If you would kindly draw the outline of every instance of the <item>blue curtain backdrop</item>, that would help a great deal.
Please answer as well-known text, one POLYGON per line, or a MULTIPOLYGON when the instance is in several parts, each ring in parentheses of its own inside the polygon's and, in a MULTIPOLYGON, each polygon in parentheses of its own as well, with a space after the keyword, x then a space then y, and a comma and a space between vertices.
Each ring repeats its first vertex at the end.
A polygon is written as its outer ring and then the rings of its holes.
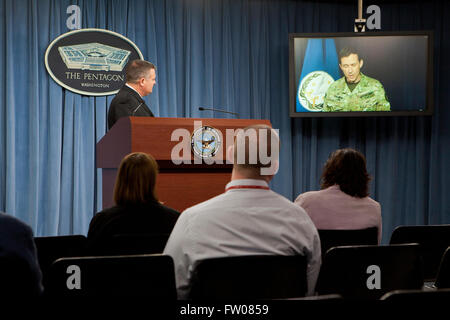
POLYGON ((365 153, 372 176, 371 196, 382 204, 383 220, 383 243, 388 242, 392 229, 399 224, 427 224, 450 223, 450 83, 448 79, 450 50, 450 5, 448 1, 371 1, 381 7, 382 31, 434 29, 435 93, 435 113, 432 117, 290 119, 288 115, 289 105, 288 34, 292 32, 329 32, 352 31, 357 9, 355 1, 185 0, 71 0, 0 0, 0 209, 21 219, 31 225, 37 235, 86 234, 91 216, 101 208, 101 173, 95 168, 95 144, 106 133, 106 116, 111 97, 85 97, 61 88, 49 76, 44 65, 45 50, 52 40, 66 32, 67 7, 74 3, 81 8, 82 28, 104 28, 124 35, 136 43, 146 59, 157 65, 157 86, 146 102, 157 116, 172 117, 224 117, 220 114, 198 112, 198 106, 213 106, 240 113, 242 118, 268 118, 281 133, 282 142, 281 169, 272 182, 273 189, 293 200, 299 193, 318 189, 321 169, 330 152, 339 147, 353 147, 365 153))

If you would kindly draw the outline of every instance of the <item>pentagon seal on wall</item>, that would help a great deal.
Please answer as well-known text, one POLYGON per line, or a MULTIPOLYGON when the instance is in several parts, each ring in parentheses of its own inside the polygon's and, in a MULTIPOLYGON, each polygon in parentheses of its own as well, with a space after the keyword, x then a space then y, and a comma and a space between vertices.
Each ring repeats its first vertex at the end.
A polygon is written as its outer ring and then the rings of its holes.
POLYGON ((143 59, 142 54, 138 48, 132 41, 117 33, 108 30, 100 29, 79 29, 64 34, 56 38, 48 47, 45 54, 45 63, 47 70, 50 75, 58 84, 67 89, 80 94, 94 96, 111 95, 117 93, 125 82, 125 67, 128 62, 137 59, 143 59))

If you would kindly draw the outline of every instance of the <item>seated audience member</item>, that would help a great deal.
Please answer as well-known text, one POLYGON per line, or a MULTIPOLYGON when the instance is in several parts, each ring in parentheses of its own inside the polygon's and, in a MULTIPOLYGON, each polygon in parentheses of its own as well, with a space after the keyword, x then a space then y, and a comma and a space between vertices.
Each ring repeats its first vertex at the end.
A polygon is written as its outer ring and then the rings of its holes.
POLYGON ((321 190, 307 192, 299 195, 294 202, 307 211, 317 229, 363 229, 371 227, 378 227, 378 242, 381 242, 382 221, 380 204, 369 197, 369 185, 370 177, 366 169, 366 158, 359 152, 349 148, 337 150, 331 154, 324 167, 321 178, 321 190))
POLYGON ((203 259, 221 257, 257 254, 280 255, 307 255, 307 265, 308 294, 313 294, 321 262, 320 242, 317 230, 309 217, 304 210, 282 196, 269 189, 269 182, 278 169, 278 160, 279 138, 275 131, 263 124, 246 128, 237 135, 233 146, 227 150, 227 158, 233 160, 233 168, 230 182, 226 185, 224 193, 187 209, 181 214, 170 236, 164 251, 174 259, 178 299, 189 299, 192 276, 197 264, 203 259), (261 152, 271 156, 263 159, 261 152), (267 144, 267 148, 261 148, 262 144, 267 144))
POLYGON ((158 172, 158 166, 155 160, 149 155, 145 153, 136 152, 128 155, 123 159, 119 167, 114 189, 114 201, 116 205, 97 213, 91 220, 88 233, 88 244, 92 253, 97 254, 101 254, 104 249, 108 247, 108 243, 113 236, 121 234, 170 234, 179 215, 178 212, 160 203, 155 192, 156 179, 158 172))
POLYGON ((39 296, 43 292, 42 279, 42 275, 37 258, 36 249, 32 229, 27 225, 16 218, 0 212, 0 296, 4 297, 33 296, 39 296))

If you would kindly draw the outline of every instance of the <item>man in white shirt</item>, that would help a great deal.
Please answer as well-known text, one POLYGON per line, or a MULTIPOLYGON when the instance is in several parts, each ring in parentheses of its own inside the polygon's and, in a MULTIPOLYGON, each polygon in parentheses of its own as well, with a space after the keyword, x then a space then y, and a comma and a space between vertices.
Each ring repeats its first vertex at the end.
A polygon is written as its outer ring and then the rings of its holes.
POLYGON ((181 214, 171 234, 164 251, 174 259, 178 296, 179 300, 189 298, 192 275, 199 261, 209 258, 217 257, 267 254, 272 255, 305 255, 307 259, 308 294, 313 295, 321 262, 320 242, 317 230, 306 212, 289 200, 270 190, 268 183, 278 169, 278 154, 279 142, 277 133, 267 125, 246 127, 236 138, 234 146, 227 150, 228 159, 233 159, 233 168, 231 180, 226 186, 225 193, 187 209, 181 214), (264 152, 271 155, 270 162, 264 161, 264 152), (242 141, 246 141, 245 148, 242 148, 242 141), (245 152, 245 157, 240 157, 241 152, 245 152), (267 148, 261 147, 266 142, 267 148))

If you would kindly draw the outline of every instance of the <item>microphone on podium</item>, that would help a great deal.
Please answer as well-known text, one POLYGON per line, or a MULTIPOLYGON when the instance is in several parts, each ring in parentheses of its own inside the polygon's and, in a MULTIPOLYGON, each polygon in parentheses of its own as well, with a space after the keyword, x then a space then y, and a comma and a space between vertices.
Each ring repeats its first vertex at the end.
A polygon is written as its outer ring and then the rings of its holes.
POLYGON ((239 118, 239 114, 237 113, 223 110, 211 108, 199 107, 198 109, 201 111, 212 111, 225 113, 232 114, 236 116, 238 117, 236 118, 239 118))
POLYGON ((134 116, 134 115, 139 108, 140 108, 143 103, 141 102, 136 109, 132 112, 132 116, 134 116))

